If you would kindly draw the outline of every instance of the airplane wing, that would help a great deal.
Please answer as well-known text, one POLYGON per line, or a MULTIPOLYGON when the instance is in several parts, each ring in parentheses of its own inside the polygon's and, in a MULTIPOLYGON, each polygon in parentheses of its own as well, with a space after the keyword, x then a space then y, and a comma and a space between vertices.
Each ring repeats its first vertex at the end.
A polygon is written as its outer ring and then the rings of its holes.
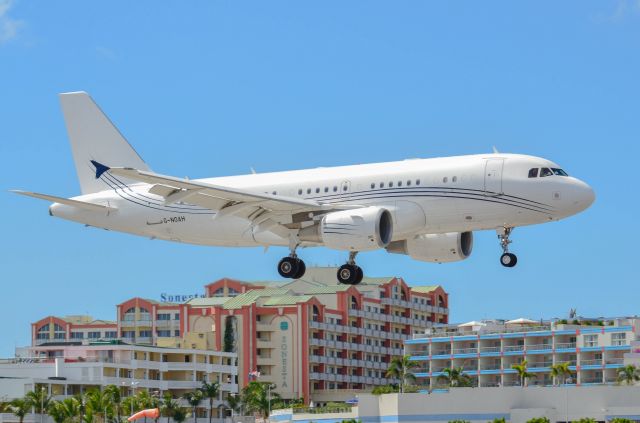
POLYGON ((236 214, 249 211, 253 212, 258 208, 268 212, 291 216, 297 213, 308 212, 351 209, 361 207, 356 205, 327 204, 316 201, 266 193, 260 193, 197 181, 158 174, 148 171, 129 168, 110 168, 109 172, 115 175, 145 183, 154 184, 150 192, 163 196, 166 204, 171 204, 179 201, 183 201, 219 211, 219 215, 236 214))

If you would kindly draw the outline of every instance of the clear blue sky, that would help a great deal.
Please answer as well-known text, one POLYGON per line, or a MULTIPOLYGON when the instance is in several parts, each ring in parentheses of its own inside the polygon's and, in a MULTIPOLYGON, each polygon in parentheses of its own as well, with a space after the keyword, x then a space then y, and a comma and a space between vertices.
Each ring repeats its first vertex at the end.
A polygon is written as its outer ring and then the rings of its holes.
MULTIPOLYGON (((13 346, 29 343, 29 323, 49 314, 89 313, 99 318, 115 318, 115 304, 135 295, 158 299, 161 292, 197 293, 205 283, 224 276, 246 279, 277 279, 275 265, 286 250, 204 248, 158 241, 93 229, 47 216, 47 203, 6 193, 13 187, 66 196, 80 193, 56 93, 88 90, 154 170, 162 173, 194 177, 242 174, 254 167, 258 172, 425 157, 489 152, 494 144, 502 152, 526 153, 550 158, 595 187, 597 202, 587 212, 561 222, 515 230, 513 249, 519 256, 518 267, 507 270, 498 264, 500 250, 494 232, 477 233, 473 257, 457 264, 434 265, 380 252, 361 254, 360 263, 370 276, 399 275, 412 284, 442 284, 450 292, 452 321, 497 317, 562 317, 574 306, 582 316, 638 314, 638 166, 640 131, 640 1, 423 2, 333 1, 212 2, 86 1, 37 2, 0 0, 0 208, 2 215, 0 321, 0 357, 12 354, 13 346)), ((342 264, 345 254, 321 249, 301 252, 308 264, 342 264)))

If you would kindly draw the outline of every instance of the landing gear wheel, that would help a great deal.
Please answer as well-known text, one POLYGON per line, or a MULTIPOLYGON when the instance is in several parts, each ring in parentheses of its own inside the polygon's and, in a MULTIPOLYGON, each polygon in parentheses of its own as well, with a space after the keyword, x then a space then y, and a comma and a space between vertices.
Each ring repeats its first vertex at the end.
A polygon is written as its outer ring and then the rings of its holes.
POLYGON ((303 260, 296 258, 297 261, 298 259, 298 270, 296 273, 293 277, 293 279, 298 279, 302 278, 305 273, 306 269, 306 266, 303 260))
POLYGON ((337 274, 337 278, 340 283, 351 285, 357 285, 362 281, 363 277, 363 270, 358 266, 354 264, 348 264, 348 263, 339 267, 337 274))
POLYGON ((302 261, 296 257, 283 257, 278 264, 278 271, 281 276, 285 278, 294 278, 298 273, 300 269, 300 264, 302 261))
POLYGON ((364 276, 362 268, 358 266, 356 266, 357 270, 356 280, 355 284, 359 284, 362 280, 364 276))
POLYGON ((501 255, 500 260, 501 264, 506 267, 513 267, 516 265, 517 261, 517 257, 515 254, 511 253, 505 253, 501 255))

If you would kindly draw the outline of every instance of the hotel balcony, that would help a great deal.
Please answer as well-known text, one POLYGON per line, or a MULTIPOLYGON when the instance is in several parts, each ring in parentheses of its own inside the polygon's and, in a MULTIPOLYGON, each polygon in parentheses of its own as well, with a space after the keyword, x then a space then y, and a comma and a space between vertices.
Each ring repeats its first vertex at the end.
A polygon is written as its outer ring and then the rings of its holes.
POLYGON ((142 319, 138 320, 120 320, 119 324, 121 328, 143 327, 152 327, 152 320, 150 319, 142 319))

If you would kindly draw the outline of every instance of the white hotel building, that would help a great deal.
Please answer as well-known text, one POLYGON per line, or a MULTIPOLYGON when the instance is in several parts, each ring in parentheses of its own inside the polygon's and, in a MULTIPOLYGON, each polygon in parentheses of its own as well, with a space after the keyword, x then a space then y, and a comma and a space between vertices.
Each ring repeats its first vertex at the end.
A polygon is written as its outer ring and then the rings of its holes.
MULTIPOLYGON (((35 389, 46 389, 49 395, 59 399, 78 394, 92 388, 101 388, 111 384, 121 388, 124 396, 145 389, 156 396, 169 392, 178 399, 186 392, 193 391, 202 386, 203 381, 220 383, 219 399, 214 402, 214 408, 223 407, 227 396, 238 392, 236 354, 232 353, 180 348, 167 348, 125 344, 117 341, 107 342, 85 342, 81 345, 68 345, 64 344, 32 347, 20 352, 16 358, 0 360, 0 398, 18 398, 35 389)), ((199 411, 204 415, 204 408, 209 406, 203 402, 199 411)))
POLYGON ((634 318, 615 318, 609 319, 582 321, 580 325, 556 322, 535 322, 524 319, 506 322, 494 321, 471 322, 456 326, 449 325, 427 329, 426 334, 414 335, 413 339, 405 341, 405 351, 419 366, 412 371, 417 378, 417 383, 427 391, 444 387, 438 380, 445 368, 463 367, 465 373, 471 377, 473 386, 487 387, 504 386, 516 386, 521 382, 512 366, 527 360, 528 371, 537 376, 528 380, 528 385, 539 385, 548 386, 554 383, 550 374, 552 365, 567 362, 574 373, 566 383, 573 385, 609 384, 616 383, 617 370, 625 364, 625 354, 632 351, 631 343, 639 338, 638 320, 634 318))

